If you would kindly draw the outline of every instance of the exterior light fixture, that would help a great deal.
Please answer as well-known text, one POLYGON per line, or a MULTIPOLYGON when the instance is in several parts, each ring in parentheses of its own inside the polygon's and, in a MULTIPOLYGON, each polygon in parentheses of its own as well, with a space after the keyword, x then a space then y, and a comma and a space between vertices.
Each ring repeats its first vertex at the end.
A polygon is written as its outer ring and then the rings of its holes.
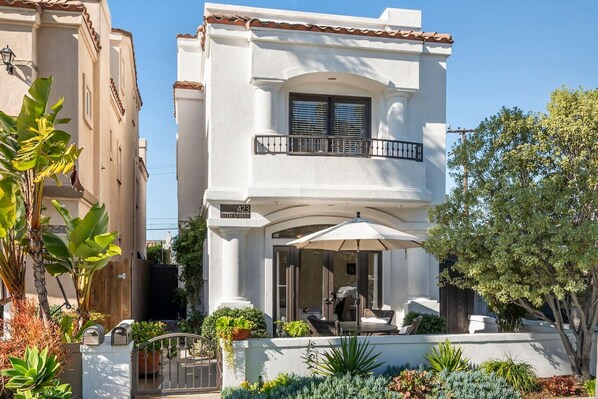
POLYGON ((14 52, 10 49, 8 45, 3 49, 0 52, 2 58, 2 62, 6 65, 6 69, 9 74, 12 75, 14 71, 14 67, 13 63, 12 63, 15 57, 15 56, 14 52))

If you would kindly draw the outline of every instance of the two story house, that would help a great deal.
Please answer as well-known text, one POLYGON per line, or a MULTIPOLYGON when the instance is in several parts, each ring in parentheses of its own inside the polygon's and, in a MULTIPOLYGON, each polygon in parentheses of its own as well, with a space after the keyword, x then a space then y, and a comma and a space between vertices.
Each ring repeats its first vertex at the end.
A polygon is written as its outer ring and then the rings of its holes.
MULTIPOLYGON (((8 45, 15 55, 12 75, 2 68, 0 72, 0 109, 11 115, 18 115, 23 97, 34 80, 39 77, 53 76, 52 103, 62 96, 66 98, 61 116, 72 120, 63 128, 72 135, 72 140, 84 149, 76 165, 81 191, 74 191, 68 183, 59 187, 48 181, 44 195, 52 229, 58 232, 64 231, 62 221, 48 201, 53 197, 66 205, 73 216, 83 216, 94 202, 105 203, 110 217, 110 230, 119 232, 118 243, 122 249, 122 255, 115 258, 110 266, 98 276, 92 295, 93 309, 109 315, 108 323, 132 317, 136 287, 132 286, 137 263, 145 255, 146 186, 148 175, 146 167, 146 141, 139 137, 139 113, 142 103, 138 86, 132 33, 111 27, 110 11, 106 0, 0 0, 0 48, 8 45)), ((55 279, 47 277, 50 302, 58 305, 64 303, 64 297, 55 279)), ((67 278, 61 278, 68 298, 74 304, 74 289, 67 278)), ((27 292, 34 293, 32 273, 28 269, 27 292)))
POLYGON ((396 310, 398 322, 408 310, 438 311, 437 261, 422 249, 362 253, 359 264, 368 266, 355 271, 355 253, 297 249, 287 244, 294 239, 354 217, 357 210, 362 217, 425 238, 429 209, 445 200, 446 68, 453 41, 450 35, 422 31, 420 10, 386 9, 378 19, 235 6, 206 3, 203 23, 195 34, 178 35, 178 80, 174 85, 175 114, 178 126, 177 151, 179 221, 202 213, 209 227, 205 251, 205 305, 210 312, 222 306, 256 306, 266 313, 268 321, 305 319, 310 314, 331 320, 348 315, 335 309, 339 299, 357 291, 366 301, 365 307, 396 310))

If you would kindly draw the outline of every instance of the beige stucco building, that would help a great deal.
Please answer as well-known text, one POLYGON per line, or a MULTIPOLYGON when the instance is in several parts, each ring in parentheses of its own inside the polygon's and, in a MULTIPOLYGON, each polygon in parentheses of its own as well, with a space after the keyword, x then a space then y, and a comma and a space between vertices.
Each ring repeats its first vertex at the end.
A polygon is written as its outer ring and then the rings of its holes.
MULTIPOLYGON (((111 16, 106 0, 0 0, 0 47, 10 46, 16 56, 13 76, 4 70, 0 70, 0 109, 9 114, 18 114, 23 96, 35 78, 53 76, 52 101, 64 95, 66 104, 60 116, 72 119, 65 129, 84 150, 77 164, 78 179, 83 187, 83 192, 74 191, 68 183, 60 187, 46 185, 45 198, 56 198, 65 203, 73 215, 84 215, 94 202, 106 203, 110 218, 110 229, 118 231, 122 255, 114 260, 121 266, 113 277, 118 284, 107 284, 130 298, 116 311, 103 309, 119 318, 131 316, 134 269, 137 260, 145 256, 146 185, 148 177, 146 166, 146 141, 139 138, 139 113, 142 103, 138 87, 133 38, 129 32, 111 27, 111 16)), ((63 299, 53 278, 48 278, 48 287, 52 303, 62 303, 63 299)), ((62 278, 69 297, 74 297, 68 278, 62 278)), ((52 225, 60 225, 61 218, 50 213, 52 225)), ((101 297, 104 287, 99 287, 95 295, 101 297)), ((28 292, 34 292, 32 284, 28 280, 28 292)))

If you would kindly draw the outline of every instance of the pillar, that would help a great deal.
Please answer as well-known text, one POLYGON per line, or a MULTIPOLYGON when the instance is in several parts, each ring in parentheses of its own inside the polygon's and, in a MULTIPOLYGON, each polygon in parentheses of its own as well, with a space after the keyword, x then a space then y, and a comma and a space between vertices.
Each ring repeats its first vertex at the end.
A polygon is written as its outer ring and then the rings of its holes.
POLYGON ((250 229, 245 227, 221 227, 220 231, 222 239, 222 296, 221 307, 244 307, 252 305, 244 296, 244 285, 243 278, 245 274, 245 263, 246 254, 245 250, 246 244, 246 237, 250 229))
POLYGON ((277 110, 278 96, 278 92, 282 84, 281 80, 254 79, 252 83, 254 88, 254 134, 276 134, 276 128, 278 115, 277 110))
POLYGON ((386 116, 387 136, 386 138, 390 140, 406 140, 409 138, 408 125, 408 100, 412 92, 394 89, 390 89, 385 92, 387 103, 387 112, 386 116))

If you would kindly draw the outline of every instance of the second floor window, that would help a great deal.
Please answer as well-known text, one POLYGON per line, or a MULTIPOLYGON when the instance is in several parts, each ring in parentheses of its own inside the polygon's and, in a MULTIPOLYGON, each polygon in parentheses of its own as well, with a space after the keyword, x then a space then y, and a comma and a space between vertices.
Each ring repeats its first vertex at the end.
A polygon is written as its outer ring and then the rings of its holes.
POLYGON ((359 138, 370 138, 371 102, 369 98, 291 93, 290 98, 290 135, 317 136, 341 136, 359 138))

